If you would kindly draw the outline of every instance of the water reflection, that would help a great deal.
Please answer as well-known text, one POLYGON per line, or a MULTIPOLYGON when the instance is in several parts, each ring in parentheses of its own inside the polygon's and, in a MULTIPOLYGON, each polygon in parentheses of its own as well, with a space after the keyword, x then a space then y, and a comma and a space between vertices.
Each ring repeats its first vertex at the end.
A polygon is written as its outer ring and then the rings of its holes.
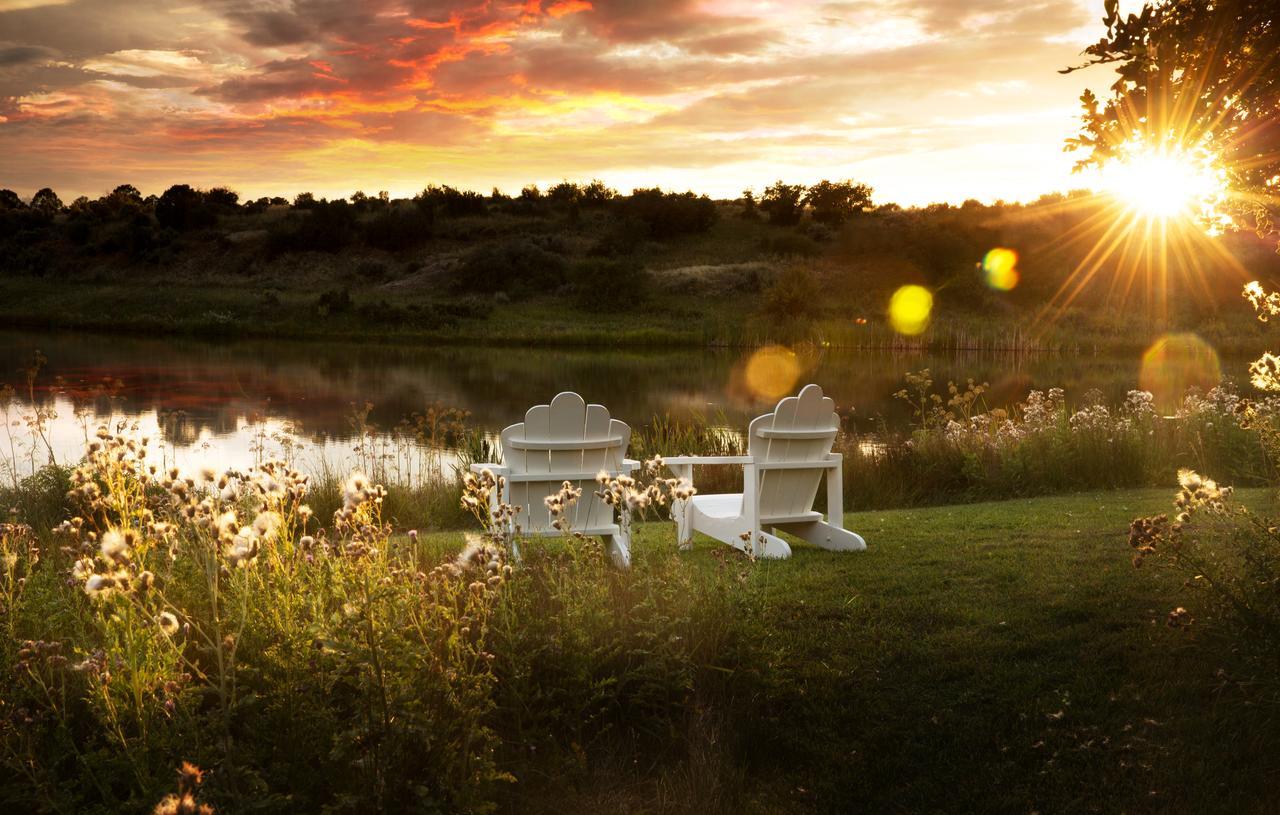
MULTIPOLYGON (((159 340, 29 332, 0 334, 0 359, 8 381, 19 389, 19 407, 26 402, 22 369, 37 348, 49 358, 35 399, 58 414, 50 424, 48 443, 60 461, 78 457, 86 430, 112 414, 165 441, 166 455, 182 464, 198 459, 220 466, 243 466, 252 460, 256 446, 296 439, 307 445, 307 455, 340 465, 351 453, 353 412, 371 401, 370 423, 386 431, 414 412, 437 403, 469 411, 474 424, 493 431, 519 419, 527 407, 569 389, 609 406, 613 414, 638 426, 659 413, 723 415, 731 426, 742 427, 773 401, 751 386, 746 368, 752 353, 738 349, 673 351, 384 346, 266 341, 159 340)), ((1062 387, 1077 396, 1094 387, 1116 401, 1138 384, 1139 359, 1065 355, 1018 356, 968 353, 944 355, 874 353, 808 348, 794 355, 803 368, 799 379, 819 382, 859 431, 901 427, 910 420, 909 409, 893 398, 905 371, 931 367, 936 384, 969 378, 992 383, 987 399, 993 407, 1022 399, 1030 388, 1062 387)), ((1223 364, 1228 376, 1243 366, 1223 364)), ((22 438, 26 429, 12 426, 8 429, 22 438)))

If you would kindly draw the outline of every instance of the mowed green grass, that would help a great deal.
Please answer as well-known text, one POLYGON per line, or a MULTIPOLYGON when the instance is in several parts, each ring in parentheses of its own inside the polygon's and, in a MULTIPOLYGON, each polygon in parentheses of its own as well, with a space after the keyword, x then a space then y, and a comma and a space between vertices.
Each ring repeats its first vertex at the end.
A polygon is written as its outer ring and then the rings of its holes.
MULTIPOLYGON (((734 812, 1280 812, 1280 732, 1276 710, 1233 657, 1229 643, 1198 622, 1188 633, 1167 628, 1163 618, 1174 605, 1197 606, 1179 577, 1148 566, 1134 570, 1126 540, 1129 519, 1169 508, 1172 490, 1138 490, 909 510, 850 513, 846 523, 870 542, 864 553, 838 554, 798 545, 791 560, 755 563, 744 591, 757 592, 759 618, 749 622, 764 664, 739 666, 753 677, 743 716, 730 715, 717 757, 697 756, 706 785, 730 783, 723 807, 734 812)), ((684 810, 689 804, 671 797, 670 771, 606 770, 587 788, 530 791, 530 799, 561 812, 684 810)), ((637 571, 668 556, 674 538, 670 525, 642 524, 635 545, 637 571)), ((685 558, 690 568, 718 568, 713 542, 703 538, 685 558)), ((1273 499, 1263 490, 1241 491, 1245 503, 1269 510, 1273 499)), ((456 546, 457 535, 431 536, 442 547, 456 546)))

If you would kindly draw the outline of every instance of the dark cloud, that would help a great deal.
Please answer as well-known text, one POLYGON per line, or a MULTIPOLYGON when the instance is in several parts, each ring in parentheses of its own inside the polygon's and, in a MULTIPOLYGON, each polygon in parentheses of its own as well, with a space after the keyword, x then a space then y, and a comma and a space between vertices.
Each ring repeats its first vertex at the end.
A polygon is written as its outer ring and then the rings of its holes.
POLYGON ((57 52, 51 48, 35 45, 12 45, 8 46, 0 45, 0 68, 37 63, 47 61, 57 56, 57 52))

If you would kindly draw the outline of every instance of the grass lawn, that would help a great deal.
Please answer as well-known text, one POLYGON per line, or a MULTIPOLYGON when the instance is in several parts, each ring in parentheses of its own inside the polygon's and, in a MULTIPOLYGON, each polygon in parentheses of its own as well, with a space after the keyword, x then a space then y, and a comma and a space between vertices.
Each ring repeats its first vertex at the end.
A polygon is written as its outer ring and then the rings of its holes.
MULTIPOLYGON (((590 779, 570 785, 558 779, 517 783, 513 806, 527 811, 942 812, 1276 812, 1280 807, 1277 710, 1245 680, 1227 645, 1198 623, 1185 633, 1162 624, 1170 607, 1196 603, 1173 575, 1131 567, 1126 537, 1130 518, 1167 509, 1173 489, 1110 492, 926 509, 851 513, 846 520, 870 542, 865 554, 835 554, 800 546, 789 561, 757 563, 747 588, 758 593, 762 615, 754 629, 766 664, 760 670, 749 717, 739 717, 676 770, 599 762, 590 779)), ((636 541, 636 569, 667 555, 674 535, 666 524, 645 524, 636 541)), ((703 538, 686 560, 695 568, 717 568, 716 545, 703 538)), ((1240 492, 1246 503, 1267 508, 1271 499, 1263 490, 1240 492)))

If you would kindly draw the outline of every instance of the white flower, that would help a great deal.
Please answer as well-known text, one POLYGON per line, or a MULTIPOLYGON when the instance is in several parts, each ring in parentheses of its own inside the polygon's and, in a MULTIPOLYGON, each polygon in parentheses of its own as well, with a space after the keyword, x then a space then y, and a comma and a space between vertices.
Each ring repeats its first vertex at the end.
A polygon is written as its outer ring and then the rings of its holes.
POLYGON ((179 623, 177 617, 171 612, 167 611, 163 611, 156 617, 156 622, 163 633, 167 636, 172 636, 179 630, 179 623))
POLYGON ((112 590, 115 586, 115 580, 111 577, 99 574, 94 574, 87 579, 84 588, 85 593, 91 597, 97 597, 104 596, 112 590))
POLYGON ((110 529, 103 535, 100 546, 100 550, 103 558, 110 563, 114 563, 128 559, 131 553, 125 535, 116 529, 110 529))

